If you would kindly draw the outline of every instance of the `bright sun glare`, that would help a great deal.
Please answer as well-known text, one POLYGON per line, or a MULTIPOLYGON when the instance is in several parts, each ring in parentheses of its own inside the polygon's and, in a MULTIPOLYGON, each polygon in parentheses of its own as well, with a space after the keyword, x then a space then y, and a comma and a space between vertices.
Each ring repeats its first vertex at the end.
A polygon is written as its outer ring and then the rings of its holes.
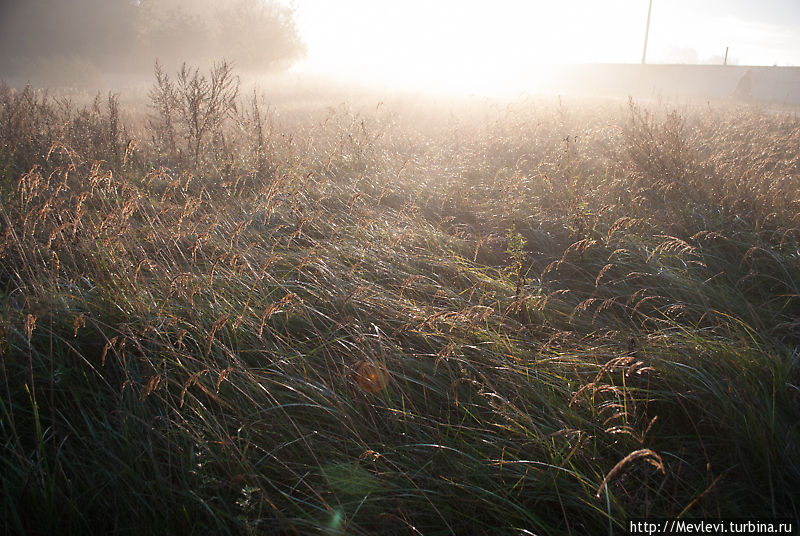
MULTIPOLYGON (((514 93, 534 86, 547 72, 545 65, 567 63, 638 63, 641 59, 649 0, 492 0, 280 0, 295 7, 299 30, 308 47, 308 57, 294 71, 334 76, 339 79, 403 89, 425 90, 453 94, 483 93, 488 94, 514 93)), ((709 0, 654 0, 647 59, 657 63, 705 62, 720 63, 729 45, 735 62, 752 65, 800 64, 800 33, 795 31, 800 9, 785 9, 787 0, 770 0, 757 9, 743 0, 729 3, 709 0), (769 23, 749 15, 773 15, 769 23)))
POLYGON ((646 9, 621 0, 599 3, 581 3, 573 5, 561 2, 496 0, 492 2, 469 0, 407 0, 403 2, 379 2, 364 0, 304 0, 296 3, 298 24, 309 48, 308 59, 297 67, 297 71, 321 73, 378 84, 448 93, 496 92, 535 80, 538 64, 602 61, 603 57, 633 61, 640 52, 646 9))

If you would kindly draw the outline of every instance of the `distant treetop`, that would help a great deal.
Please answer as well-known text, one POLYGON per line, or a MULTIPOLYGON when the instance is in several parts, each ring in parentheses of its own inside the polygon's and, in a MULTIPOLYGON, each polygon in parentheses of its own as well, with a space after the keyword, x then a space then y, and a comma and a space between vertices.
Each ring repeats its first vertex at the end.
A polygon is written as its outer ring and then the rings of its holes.
POLYGON ((209 0, 55 0, 5 0, 0 3, 0 47, 4 52, 0 57, 0 78, 17 77, 53 84, 80 85, 80 81, 100 73, 123 75, 148 75, 156 58, 171 70, 185 61, 195 64, 209 64, 224 58, 234 63, 239 71, 273 71, 287 68, 305 54, 305 46, 300 39, 292 9, 273 0, 232 0, 221 2, 209 0))

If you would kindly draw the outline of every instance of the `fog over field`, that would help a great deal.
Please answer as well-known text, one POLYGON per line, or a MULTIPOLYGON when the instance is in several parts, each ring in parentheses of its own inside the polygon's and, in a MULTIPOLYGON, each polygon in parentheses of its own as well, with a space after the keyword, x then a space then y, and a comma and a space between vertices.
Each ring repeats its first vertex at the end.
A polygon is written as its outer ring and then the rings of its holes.
POLYGON ((800 69, 797 1, 610 0, 606 2, 233 0, 0 0, 0 534, 449 535, 579 535, 636 533, 673 520, 706 533, 721 523, 728 533, 795 534, 800 513, 800 69))
POLYGON ((520 2, 502 0, 489 6, 477 1, 401 2, 346 0, 331 2, 324 0, 234 0, 220 3, 212 0, 4 0, 0 5, 0 76, 15 83, 101 89, 148 81, 156 59, 172 73, 184 62, 203 67, 224 59, 235 64, 238 74, 259 75, 291 72, 337 83, 355 83, 372 87, 463 95, 482 94, 510 96, 528 93, 569 90, 559 78, 554 85, 551 66, 566 64, 638 64, 644 59, 649 63, 768 66, 800 66, 800 7, 793 0, 772 0, 756 4, 740 0, 726 2, 675 0, 669 2, 616 0, 608 2, 520 2))

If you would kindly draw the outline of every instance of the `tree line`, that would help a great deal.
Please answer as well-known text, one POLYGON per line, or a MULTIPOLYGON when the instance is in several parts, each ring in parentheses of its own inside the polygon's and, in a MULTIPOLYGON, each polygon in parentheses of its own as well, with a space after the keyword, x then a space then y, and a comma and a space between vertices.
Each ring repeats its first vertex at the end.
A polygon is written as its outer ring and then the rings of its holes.
POLYGON ((166 66, 177 68, 184 60, 198 65, 224 58, 235 63, 237 70, 259 72, 285 68, 304 54, 305 48, 299 36, 292 8, 271 0, 123 0, 0 0, 0 67, 0 77, 30 77, 48 73, 50 77, 67 79, 96 73, 130 75, 150 73, 155 59, 166 66))

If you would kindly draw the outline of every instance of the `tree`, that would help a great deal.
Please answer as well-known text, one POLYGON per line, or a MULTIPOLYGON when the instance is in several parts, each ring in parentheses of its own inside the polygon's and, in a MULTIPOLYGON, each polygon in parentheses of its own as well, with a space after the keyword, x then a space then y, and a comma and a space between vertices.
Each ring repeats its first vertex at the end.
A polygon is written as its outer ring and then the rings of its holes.
POLYGON ((293 10, 272 0, 234 0, 223 2, 208 0, 141 0, 137 23, 144 54, 149 55, 150 62, 156 55, 161 63, 179 65, 185 61, 202 64, 210 64, 223 58, 236 64, 239 70, 254 71, 274 70, 286 67, 306 53, 295 24, 293 10))
POLYGON ((240 71, 260 71, 284 68, 302 56, 305 50, 294 21, 294 10, 272 0, 75 0, 0 0, 0 78, 14 76, 40 80, 35 71, 58 72, 62 78, 75 69, 86 72, 147 75, 156 58, 171 70, 179 68, 182 63, 209 66, 223 59, 233 62, 240 71))
POLYGON ((273 2, 268 4, 259 0, 239 0, 228 3, 226 11, 218 13, 217 48, 227 57, 237 61, 241 69, 254 70, 269 70, 287 66, 305 54, 305 47, 300 38, 294 19, 294 14, 290 8, 273 2))
POLYGON ((75 65, 85 64, 100 70, 113 70, 118 62, 125 57, 136 39, 134 28, 130 21, 135 18, 137 6, 129 0, 72 0, 68 2, 61 0, 1 0, 0 5, 0 51, 0 76, 24 76, 33 68, 51 66, 59 61, 75 65))

